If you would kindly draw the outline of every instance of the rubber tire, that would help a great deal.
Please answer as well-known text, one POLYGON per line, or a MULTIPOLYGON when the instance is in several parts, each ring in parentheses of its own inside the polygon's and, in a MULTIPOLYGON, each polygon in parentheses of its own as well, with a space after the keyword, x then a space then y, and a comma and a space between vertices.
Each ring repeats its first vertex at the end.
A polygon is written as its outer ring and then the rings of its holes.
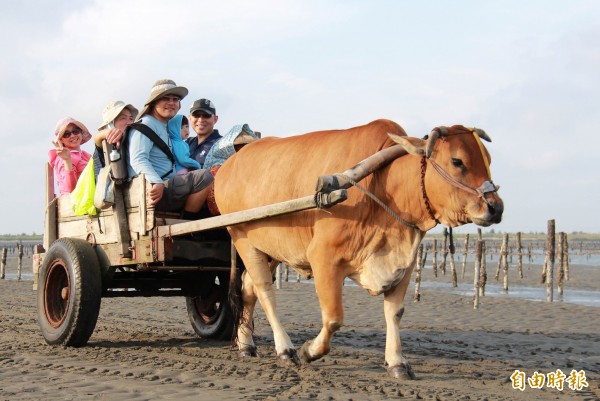
POLYGON ((214 283, 209 291, 209 295, 203 298, 201 296, 195 297, 186 297, 186 305, 190 321, 194 330, 199 337, 220 340, 231 340, 235 324, 232 311, 228 301, 229 277, 229 273, 218 273, 215 277, 214 283))
POLYGON ((50 247, 44 258, 39 277, 38 302, 38 321, 44 338, 48 344, 78 347, 85 345, 93 333, 100 310, 102 289, 100 267, 97 255, 90 244, 81 239, 63 238, 54 242, 50 247))

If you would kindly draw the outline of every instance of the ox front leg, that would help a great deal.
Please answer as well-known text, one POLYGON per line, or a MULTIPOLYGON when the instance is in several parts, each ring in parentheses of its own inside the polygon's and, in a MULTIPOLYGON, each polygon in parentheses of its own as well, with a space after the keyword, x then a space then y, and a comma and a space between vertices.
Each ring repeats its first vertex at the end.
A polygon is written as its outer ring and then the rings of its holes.
POLYGON ((323 269, 314 269, 313 265, 315 285, 322 313, 322 321, 323 325, 321 330, 315 339, 306 341, 300 351, 300 356, 304 362, 311 362, 322 357, 330 352, 331 344, 331 339, 334 333, 342 327, 344 316, 342 301, 342 285, 344 278, 343 274, 340 269, 331 268, 323 269))
POLYGON ((405 276, 395 288, 391 289, 384 294, 384 311, 386 323, 386 337, 385 360, 387 366, 389 376, 399 379, 416 379, 415 375, 406 359, 402 354, 402 350, 400 334, 400 322, 404 312, 404 307, 403 303, 409 283, 413 267, 412 265, 406 272, 405 276))

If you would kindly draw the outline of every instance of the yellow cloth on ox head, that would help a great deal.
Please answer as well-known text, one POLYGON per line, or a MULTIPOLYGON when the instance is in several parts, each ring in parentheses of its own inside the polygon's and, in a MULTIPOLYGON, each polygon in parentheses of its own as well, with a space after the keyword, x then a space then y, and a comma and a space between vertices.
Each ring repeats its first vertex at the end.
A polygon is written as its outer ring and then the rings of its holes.
POLYGON ((71 193, 70 196, 75 215, 96 215, 97 211, 94 205, 95 181, 93 157, 91 158, 80 176, 74 189, 71 193))

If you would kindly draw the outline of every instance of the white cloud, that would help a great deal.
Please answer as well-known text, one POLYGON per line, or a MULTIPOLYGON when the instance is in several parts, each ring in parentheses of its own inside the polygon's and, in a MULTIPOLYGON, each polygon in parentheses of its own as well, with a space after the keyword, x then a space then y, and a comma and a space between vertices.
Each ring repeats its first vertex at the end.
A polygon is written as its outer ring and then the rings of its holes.
POLYGON ((422 136, 436 125, 460 123, 482 127, 491 135, 492 168, 508 199, 504 225, 532 231, 549 211, 531 207, 533 197, 559 203, 567 189, 577 204, 566 214, 576 230, 597 230, 586 218, 590 205, 581 199, 600 198, 600 187, 584 183, 597 183, 599 138, 597 124, 600 101, 600 43, 600 5, 593 1, 545 1, 489 3, 458 2, 410 3, 379 0, 367 3, 358 1, 237 0, 222 2, 198 1, 111 0, 46 2, 9 0, 0 5, 0 43, 3 53, 0 63, 0 105, 6 117, 0 132, 5 152, 0 167, 5 173, 5 188, 28 187, 0 200, 2 233, 41 231, 43 214, 43 162, 49 146, 48 137, 58 119, 70 114, 94 129, 100 122, 100 111, 110 99, 122 99, 140 106, 155 80, 168 77, 190 89, 190 96, 183 101, 183 113, 195 97, 209 97, 216 103, 221 131, 243 121, 267 135, 287 135, 322 129, 351 127, 382 117, 394 119, 413 136, 422 136), (556 177, 557 190, 546 177, 556 177))
POLYGON ((281 72, 273 74, 269 82, 278 86, 282 86, 289 90, 293 91, 295 93, 310 97, 318 95, 323 91, 321 86, 315 81, 297 76, 289 72, 281 72))

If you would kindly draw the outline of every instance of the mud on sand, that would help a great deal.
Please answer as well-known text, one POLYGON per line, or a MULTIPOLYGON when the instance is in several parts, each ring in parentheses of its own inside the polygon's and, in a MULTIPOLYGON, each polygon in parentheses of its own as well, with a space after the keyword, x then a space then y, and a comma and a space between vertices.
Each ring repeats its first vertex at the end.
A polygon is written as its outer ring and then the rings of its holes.
MULTIPOLYGON (((600 400, 600 309, 556 302, 552 304, 507 298, 483 297, 478 310, 473 310, 471 298, 427 289, 419 303, 412 303, 412 294, 407 295, 402 334, 404 352, 417 376, 416 381, 400 382, 386 376, 384 362, 385 331, 382 297, 371 297, 363 289, 344 287, 345 325, 334 337, 330 354, 318 361, 299 367, 281 367, 275 359, 272 333, 260 308, 255 316, 256 337, 260 358, 240 359, 227 342, 203 340, 196 337, 188 320, 184 300, 180 298, 103 299, 97 326, 87 346, 78 349, 48 346, 42 338, 37 322, 36 296, 31 281, 0 280, 0 400, 190 400, 374 400, 397 399, 453 400, 600 400), (517 368, 530 377, 535 371, 546 374, 560 369, 568 375, 572 370, 585 371, 588 386, 579 391, 569 389, 567 383, 562 391, 544 386, 541 390, 527 386, 524 391, 513 389, 510 377, 517 368)), ((294 344, 299 348, 303 342, 316 336, 320 328, 320 313, 313 285, 288 282, 277 294, 280 315, 294 344)), ((599 283, 600 270, 592 267, 581 282, 599 283)))

